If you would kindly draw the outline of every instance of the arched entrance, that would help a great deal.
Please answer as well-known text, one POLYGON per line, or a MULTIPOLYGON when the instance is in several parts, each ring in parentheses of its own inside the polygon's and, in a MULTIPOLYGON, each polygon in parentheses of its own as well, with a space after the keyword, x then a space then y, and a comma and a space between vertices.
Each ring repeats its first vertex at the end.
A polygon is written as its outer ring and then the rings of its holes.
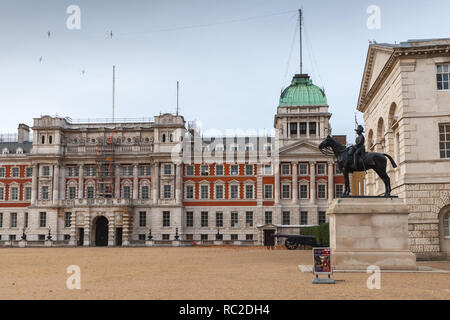
POLYGON ((100 216, 96 218, 94 223, 95 227, 95 246, 107 246, 108 244, 108 220, 105 216, 100 216))
POLYGON ((439 222, 440 228, 439 232, 440 236, 440 242, 441 252, 446 252, 450 253, 450 204, 442 209, 439 215, 439 222))

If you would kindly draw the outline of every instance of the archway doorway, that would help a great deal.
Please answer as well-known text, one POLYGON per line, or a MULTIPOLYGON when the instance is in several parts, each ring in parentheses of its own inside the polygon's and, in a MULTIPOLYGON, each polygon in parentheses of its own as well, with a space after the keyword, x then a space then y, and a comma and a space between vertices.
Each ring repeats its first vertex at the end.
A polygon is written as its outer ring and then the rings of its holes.
POLYGON ((108 222, 107 218, 103 216, 99 216, 95 221, 95 246, 107 246, 108 244, 108 222))
POLYGON ((439 223, 440 244, 441 252, 443 252, 450 253, 450 204, 442 209, 439 215, 439 223))

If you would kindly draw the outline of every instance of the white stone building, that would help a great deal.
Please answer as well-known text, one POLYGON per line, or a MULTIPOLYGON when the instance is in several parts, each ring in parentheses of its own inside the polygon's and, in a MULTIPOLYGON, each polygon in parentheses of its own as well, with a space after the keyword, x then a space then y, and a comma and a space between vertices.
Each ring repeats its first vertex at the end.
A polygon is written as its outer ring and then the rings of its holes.
MULTIPOLYGON (((373 44, 369 46, 357 107, 363 113, 366 133, 366 150, 389 153, 399 166, 395 169, 388 163, 388 172, 391 178, 392 193, 404 199, 410 208, 409 221, 410 248, 418 258, 448 258, 450 250, 449 215, 450 209, 450 92, 449 88, 450 68, 450 39, 411 40, 398 44, 373 44)), ((373 172, 369 172, 366 182, 366 192, 370 195, 378 195, 384 192, 383 182, 373 172)))

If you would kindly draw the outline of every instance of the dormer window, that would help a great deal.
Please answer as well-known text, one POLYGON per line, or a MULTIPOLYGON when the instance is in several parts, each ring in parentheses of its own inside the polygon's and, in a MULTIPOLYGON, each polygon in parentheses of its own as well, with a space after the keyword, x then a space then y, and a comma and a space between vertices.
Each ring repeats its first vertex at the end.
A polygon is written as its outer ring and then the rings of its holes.
POLYGON ((238 145, 236 144, 231 144, 230 147, 230 151, 238 151, 238 145))

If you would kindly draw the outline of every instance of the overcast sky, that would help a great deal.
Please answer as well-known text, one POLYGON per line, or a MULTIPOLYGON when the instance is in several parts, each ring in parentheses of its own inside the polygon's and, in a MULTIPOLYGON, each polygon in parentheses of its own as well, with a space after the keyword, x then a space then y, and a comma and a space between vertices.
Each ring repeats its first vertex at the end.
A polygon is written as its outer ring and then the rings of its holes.
MULTIPOLYGON (((333 134, 348 134, 350 141, 354 139, 354 116, 369 40, 394 43, 410 39, 450 37, 450 1, 380 1, 350 0, 346 1, 248 0, 186 0, 174 1, 150 0, 104 1, 70 0, 0 0, 0 105, 1 111, 0 132, 15 132, 18 123, 32 124, 32 118, 46 114, 82 118, 100 118, 111 117, 112 65, 116 65, 116 118, 150 117, 163 112, 175 112, 176 100, 176 80, 180 81, 180 111, 186 120, 201 120, 204 130, 214 128, 223 131, 230 128, 271 130, 281 88, 289 85, 293 74, 299 71, 299 43, 296 31, 297 11, 301 5, 304 11, 304 71, 310 74, 314 83, 325 88, 330 109, 333 134), (74 4, 81 8, 81 30, 70 30, 66 27, 67 7, 74 4), (366 23, 369 16, 366 12, 369 5, 378 5, 381 10, 381 29, 369 29, 366 23), (106 36, 112 30, 113 38, 106 36)), ((362 114, 357 117, 362 123, 362 114)))

